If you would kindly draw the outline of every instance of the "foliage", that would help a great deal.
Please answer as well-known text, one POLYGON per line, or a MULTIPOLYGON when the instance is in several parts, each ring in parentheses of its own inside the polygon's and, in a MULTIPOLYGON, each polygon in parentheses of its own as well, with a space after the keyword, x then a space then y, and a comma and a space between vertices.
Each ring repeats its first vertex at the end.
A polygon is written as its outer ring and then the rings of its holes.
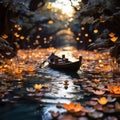
MULTIPOLYGON (((120 40, 120 23, 118 22, 120 19, 120 12, 118 8, 120 7, 120 4, 116 4, 120 2, 119 1, 109 0, 111 1, 103 0, 93 0, 85 1, 83 0, 82 2, 80 11, 79 11, 76 13, 79 17, 79 23, 81 23, 83 27, 84 26, 88 24, 89 24, 89 27, 87 27, 89 35, 91 36, 92 42, 90 45, 88 45, 87 49, 93 50, 96 49, 104 51, 102 50, 110 50, 112 56, 118 58, 120 55, 120 53, 118 49, 120 44, 119 42, 120 40), (112 33, 115 35, 111 37, 108 35, 110 34, 112 33), (106 31, 108 32, 105 32, 106 31)), ((84 31, 81 31, 81 35, 83 32, 84 31)))
MULTIPOLYGON (((74 33, 74 37, 78 45, 79 50, 80 49, 88 49, 92 50, 96 49, 101 50, 107 49, 106 48, 111 50, 111 55, 113 53, 118 53, 115 57, 118 57, 120 53, 119 52, 118 49, 116 49, 119 43, 120 32, 119 27, 120 29, 120 13, 118 8, 120 7, 119 0, 113 1, 115 0, 108 0, 110 1, 104 0, 82 0, 80 3, 78 0, 78 5, 76 6, 74 5, 73 0, 70 0, 72 6, 76 12, 75 15, 69 18, 60 16, 61 12, 59 9, 56 13, 55 11, 53 12, 50 7, 48 9, 49 2, 55 2, 55 0, 23 0, 19 1, 15 0, 1 0, 0 3, 0 35, 2 38, 7 40, 8 44, 10 44, 9 46, 13 47, 14 50, 17 51, 17 49, 26 49, 30 47, 33 48, 40 46, 43 47, 48 47, 52 46, 55 39, 57 39, 56 35, 62 30, 69 29, 74 33), (109 36, 110 33, 114 33, 114 37, 117 37, 116 41, 112 42, 114 38, 109 36), (105 33, 106 29, 109 32, 105 33)), ((5 53, 3 49, 2 54, 5 53)))

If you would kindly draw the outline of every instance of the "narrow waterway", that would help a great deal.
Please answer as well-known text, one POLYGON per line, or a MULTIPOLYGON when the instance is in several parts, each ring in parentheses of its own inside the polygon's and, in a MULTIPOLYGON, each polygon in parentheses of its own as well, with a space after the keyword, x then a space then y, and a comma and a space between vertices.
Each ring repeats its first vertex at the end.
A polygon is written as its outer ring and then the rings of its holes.
MULTIPOLYGON (((0 120, 55 120, 53 119, 60 120, 94 120, 92 119, 101 120, 120 120, 120 92, 119 88, 120 82, 120 78, 118 74, 114 75, 112 70, 113 64, 107 53, 101 54, 95 52, 80 51, 74 52, 74 56, 82 55, 83 58, 82 65, 77 73, 72 72, 67 73, 54 70, 45 65, 42 69, 38 66, 35 70, 30 65, 34 66, 37 63, 39 63, 38 58, 43 60, 42 58, 46 58, 45 55, 42 57, 41 53, 46 53, 44 52, 40 52, 40 56, 35 57, 30 50, 28 59, 26 59, 26 62, 22 63, 21 55, 16 59, 17 61, 12 60, 13 63, 8 62, 10 67, 6 68, 6 72, 1 70, 0 79, 0 120), (11 66, 14 66, 14 72, 11 71, 11 66), (25 70, 22 72, 18 71, 18 64, 19 66, 19 70, 25 70), (15 68, 14 63, 17 63, 15 68), (80 112, 75 112, 76 109, 80 112), (72 102, 71 106, 68 104, 72 102), (64 105, 67 104, 67 107, 64 105), (32 55, 34 57, 30 57, 32 55), (21 77, 22 74, 22 79, 21 77)), ((67 52, 66 57, 70 57, 70 51, 62 51, 61 55, 67 52)), ((22 56, 24 56, 23 52, 22 56)))
POLYGON ((32 75, 25 75, 24 77, 27 81, 28 82, 24 83, 18 81, 14 81, 14 86, 16 86, 16 90, 12 91, 12 88, 10 88, 10 94, 5 97, 7 98, 3 100, 5 101, 1 103, 0 112, 0 119, 3 120, 29 120, 48 120, 52 119, 50 113, 51 109, 53 111, 55 111, 65 112, 65 110, 61 108, 62 109, 57 108, 56 105, 58 103, 67 103, 71 101, 78 101, 83 102, 85 97, 83 97, 88 95, 82 90, 80 85, 74 85, 73 82, 74 79, 79 79, 79 78, 84 76, 82 72, 80 71, 79 70, 79 74, 75 73, 70 73, 68 74, 53 70, 49 68, 45 68, 43 69, 38 69, 36 73, 31 76, 32 75), (26 93, 26 88, 33 87, 33 86, 35 83, 40 84, 49 84, 50 86, 49 88, 45 89, 40 93, 37 96, 30 94, 29 95, 27 91, 26 93), (66 83, 67 81, 67 85, 66 83))

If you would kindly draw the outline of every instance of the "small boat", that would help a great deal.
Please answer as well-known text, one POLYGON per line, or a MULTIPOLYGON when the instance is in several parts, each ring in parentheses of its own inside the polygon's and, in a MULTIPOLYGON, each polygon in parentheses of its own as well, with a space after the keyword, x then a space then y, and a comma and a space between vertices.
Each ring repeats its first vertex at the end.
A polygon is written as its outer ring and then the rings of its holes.
POLYGON ((73 62, 69 61, 66 57, 65 59, 65 55, 62 55, 62 58, 59 57, 52 53, 48 59, 49 66, 50 68, 62 71, 67 71, 65 72, 70 71, 77 72, 79 69, 81 65, 82 60, 82 56, 79 57, 79 61, 73 62))

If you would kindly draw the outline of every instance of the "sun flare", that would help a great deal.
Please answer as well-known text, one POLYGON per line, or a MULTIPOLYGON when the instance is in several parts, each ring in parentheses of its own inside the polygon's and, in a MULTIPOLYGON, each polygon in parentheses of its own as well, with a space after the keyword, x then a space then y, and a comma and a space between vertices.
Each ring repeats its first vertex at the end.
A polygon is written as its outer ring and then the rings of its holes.
POLYGON ((71 2, 68 0, 56 0, 53 4, 52 2, 52 6, 53 8, 61 10, 62 14, 64 14, 70 17, 72 17, 73 16, 75 12, 72 6, 71 7, 71 2))

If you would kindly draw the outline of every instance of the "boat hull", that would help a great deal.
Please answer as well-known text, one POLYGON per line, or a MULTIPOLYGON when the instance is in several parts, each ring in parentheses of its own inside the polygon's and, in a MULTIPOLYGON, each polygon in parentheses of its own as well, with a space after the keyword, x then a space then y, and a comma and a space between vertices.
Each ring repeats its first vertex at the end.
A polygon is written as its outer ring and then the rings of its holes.
POLYGON ((81 60, 75 62, 71 62, 71 61, 61 63, 57 62, 53 62, 53 59, 59 59, 59 57, 52 55, 48 61, 49 63, 49 67, 56 70, 63 71, 71 71, 75 72, 78 71, 81 65, 81 60))
POLYGON ((79 70, 81 63, 78 61, 73 63, 59 64, 55 64, 49 63, 49 67, 52 67, 50 68, 58 70, 63 71, 74 71, 75 72, 79 70))

